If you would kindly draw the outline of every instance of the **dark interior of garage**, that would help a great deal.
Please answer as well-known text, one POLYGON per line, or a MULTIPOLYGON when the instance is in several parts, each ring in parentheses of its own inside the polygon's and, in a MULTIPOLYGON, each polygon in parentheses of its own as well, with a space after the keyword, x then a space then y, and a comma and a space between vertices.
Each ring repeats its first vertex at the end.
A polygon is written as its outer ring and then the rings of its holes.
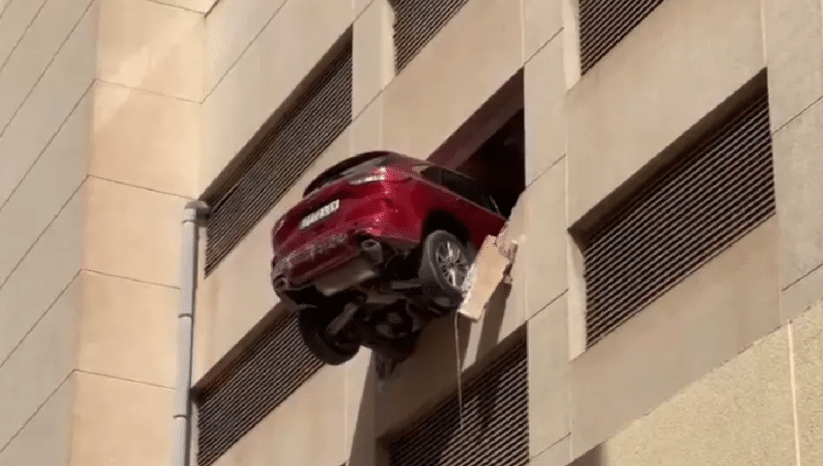
POLYGON ((494 198, 503 214, 509 216, 519 196, 525 188, 525 148, 524 113, 521 109, 507 121, 480 146, 457 170, 470 176, 484 185, 488 191, 494 198))

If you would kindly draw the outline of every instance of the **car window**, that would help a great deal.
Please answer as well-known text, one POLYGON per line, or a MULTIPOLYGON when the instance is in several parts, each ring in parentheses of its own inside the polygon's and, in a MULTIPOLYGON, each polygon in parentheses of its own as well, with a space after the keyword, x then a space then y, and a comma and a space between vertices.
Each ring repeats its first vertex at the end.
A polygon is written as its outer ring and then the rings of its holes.
POLYGON ((381 167, 391 164, 395 158, 390 155, 386 155, 368 159, 362 162, 344 169, 333 171, 325 174, 313 181, 306 190, 307 195, 338 180, 359 174, 368 172, 381 167))
POLYGON ((442 174, 444 187, 469 200, 489 210, 494 210, 493 206, 489 201, 487 194, 479 183, 472 179, 448 170, 443 170, 442 174))
POLYGON ((433 183, 441 186, 456 194, 473 202, 497 214, 501 214, 500 210, 494 200, 490 195, 477 181, 459 174, 437 166, 425 164, 412 166, 412 169, 421 174, 423 178, 433 183))
POLYGON ((413 166, 412 169, 419 173, 420 173, 423 178, 433 183, 438 185, 442 185, 442 178, 441 173, 443 170, 439 167, 431 165, 423 164, 413 166))

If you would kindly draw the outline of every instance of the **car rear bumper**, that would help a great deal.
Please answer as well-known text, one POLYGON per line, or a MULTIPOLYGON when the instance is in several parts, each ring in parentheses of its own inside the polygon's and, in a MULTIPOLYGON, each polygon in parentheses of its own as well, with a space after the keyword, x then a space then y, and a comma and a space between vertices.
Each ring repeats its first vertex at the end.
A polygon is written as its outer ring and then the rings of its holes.
POLYGON ((401 215, 397 212, 385 211, 338 225, 313 238, 278 261, 272 271, 272 280, 274 288, 278 292, 304 288, 312 282, 331 291, 340 286, 350 286, 376 276, 380 265, 366 249, 363 243, 371 239, 395 249, 413 248, 418 242, 413 229, 403 227, 405 223, 394 217, 401 215), (336 282, 338 286, 330 286, 336 282))

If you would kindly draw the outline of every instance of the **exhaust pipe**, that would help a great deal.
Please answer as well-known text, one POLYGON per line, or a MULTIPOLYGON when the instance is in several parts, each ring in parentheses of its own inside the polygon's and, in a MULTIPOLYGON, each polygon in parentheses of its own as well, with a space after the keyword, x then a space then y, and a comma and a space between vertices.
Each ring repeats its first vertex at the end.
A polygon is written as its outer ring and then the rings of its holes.
POLYGON ((374 264, 378 264, 382 263, 384 258, 383 251, 381 244, 373 239, 367 239, 361 242, 361 247, 367 258, 374 264))

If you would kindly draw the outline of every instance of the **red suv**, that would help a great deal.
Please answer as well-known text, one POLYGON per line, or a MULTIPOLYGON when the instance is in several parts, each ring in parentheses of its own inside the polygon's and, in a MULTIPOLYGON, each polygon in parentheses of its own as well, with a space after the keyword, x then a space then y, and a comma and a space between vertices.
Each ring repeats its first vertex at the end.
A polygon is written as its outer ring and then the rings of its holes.
POLYGON ((345 363, 364 345, 395 361, 402 361, 413 351, 418 335, 426 323, 455 309, 462 300, 461 286, 478 248, 486 236, 498 234, 505 221, 494 201, 477 182, 465 176, 425 161, 386 151, 362 153, 337 164, 322 173, 307 186, 302 200, 277 221, 273 229, 272 283, 277 294, 298 316, 298 325, 305 344, 323 362, 334 365, 345 363))

